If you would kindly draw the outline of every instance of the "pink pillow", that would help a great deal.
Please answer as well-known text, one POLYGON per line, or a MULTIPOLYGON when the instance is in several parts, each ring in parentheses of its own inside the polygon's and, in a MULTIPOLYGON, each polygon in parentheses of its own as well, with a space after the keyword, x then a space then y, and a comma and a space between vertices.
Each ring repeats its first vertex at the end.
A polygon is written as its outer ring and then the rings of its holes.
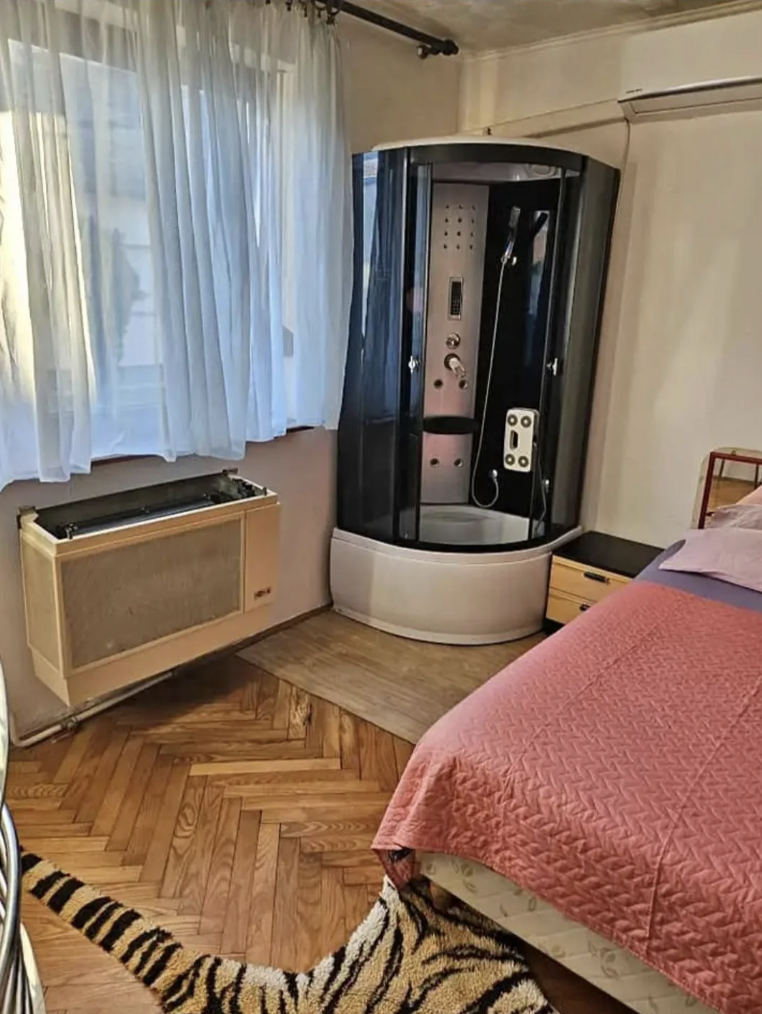
POLYGON ((661 570, 703 574, 719 580, 753 590, 762 592, 762 531, 745 528, 724 527, 690 531, 684 544, 675 554, 660 565, 661 570))
POLYGON ((762 505, 762 486, 760 486, 744 497, 738 502, 741 504, 751 504, 762 505))
POLYGON ((714 512, 708 523, 707 528, 741 528, 762 530, 762 501, 758 504, 742 503, 720 508, 714 512))

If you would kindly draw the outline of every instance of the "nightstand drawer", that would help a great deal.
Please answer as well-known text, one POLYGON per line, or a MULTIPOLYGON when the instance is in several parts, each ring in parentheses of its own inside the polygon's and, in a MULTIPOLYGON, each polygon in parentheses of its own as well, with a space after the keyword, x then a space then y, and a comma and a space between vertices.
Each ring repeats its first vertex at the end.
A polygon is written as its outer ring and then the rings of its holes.
POLYGON ((629 584, 629 579, 605 570, 554 557, 553 559, 550 580, 550 592, 592 603, 600 601, 613 592, 629 584))
POLYGON ((546 614, 546 619, 561 624, 566 624, 591 608, 595 603, 557 593, 551 589, 548 598, 546 614))

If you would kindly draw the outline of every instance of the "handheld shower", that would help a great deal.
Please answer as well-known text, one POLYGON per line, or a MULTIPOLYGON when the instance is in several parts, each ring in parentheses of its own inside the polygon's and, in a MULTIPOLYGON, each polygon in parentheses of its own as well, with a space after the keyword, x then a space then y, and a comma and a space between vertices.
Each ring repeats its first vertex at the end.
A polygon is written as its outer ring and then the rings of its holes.
POLYGON ((494 487, 494 495, 488 503, 481 503, 476 494, 476 478, 482 454, 487 413, 492 383, 496 345, 500 318, 505 272, 507 266, 512 262, 521 214, 521 208, 512 205, 509 215, 508 228, 504 251, 500 259, 500 268, 489 364, 477 451, 471 476, 471 497, 477 506, 484 509, 492 509, 495 505, 500 494, 497 469, 490 470, 489 475, 494 487))
MULTIPOLYGON (((503 266, 507 265, 511 258, 514 250, 516 241, 519 221, 521 212, 520 208, 513 206, 510 211, 508 229, 504 251, 500 261, 503 266)), ((499 304, 496 312, 499 312, 499 304)))

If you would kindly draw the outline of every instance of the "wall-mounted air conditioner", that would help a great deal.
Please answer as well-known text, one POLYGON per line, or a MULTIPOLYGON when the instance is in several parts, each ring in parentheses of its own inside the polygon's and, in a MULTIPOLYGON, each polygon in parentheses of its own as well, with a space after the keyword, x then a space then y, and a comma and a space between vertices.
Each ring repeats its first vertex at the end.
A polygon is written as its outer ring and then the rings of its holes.
POLYGON ((36 675, 70 706, 96 698, 248 638, 268 626, 269 607, 274 597, 278 566, 279 506, 276 493, 228 473, 178 481, 49 508, 21 510, 19 520, 27 633, 36 675))
POLYGON ((712 113, 762 109, 762 10, 733 15, 637 34, 628 39, 624 52, 620 103, 627 120, 636 121, 689 117, 712 113))

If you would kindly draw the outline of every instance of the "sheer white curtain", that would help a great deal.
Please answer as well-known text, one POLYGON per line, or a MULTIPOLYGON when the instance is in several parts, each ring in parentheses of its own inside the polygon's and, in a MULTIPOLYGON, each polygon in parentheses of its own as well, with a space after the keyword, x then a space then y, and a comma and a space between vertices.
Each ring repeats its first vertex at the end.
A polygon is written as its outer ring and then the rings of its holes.
POLYGON ((294 425, 338 425, 351 283, 350 170, 342 117, 338 45, 332 29, 305 6, 244 0, 4 0, 0 4, 0 486, 16 478, 66 479, 73 472, 89 470, 92 458, 123 454, 243 456, 246 440, 269 440, 294 425))

